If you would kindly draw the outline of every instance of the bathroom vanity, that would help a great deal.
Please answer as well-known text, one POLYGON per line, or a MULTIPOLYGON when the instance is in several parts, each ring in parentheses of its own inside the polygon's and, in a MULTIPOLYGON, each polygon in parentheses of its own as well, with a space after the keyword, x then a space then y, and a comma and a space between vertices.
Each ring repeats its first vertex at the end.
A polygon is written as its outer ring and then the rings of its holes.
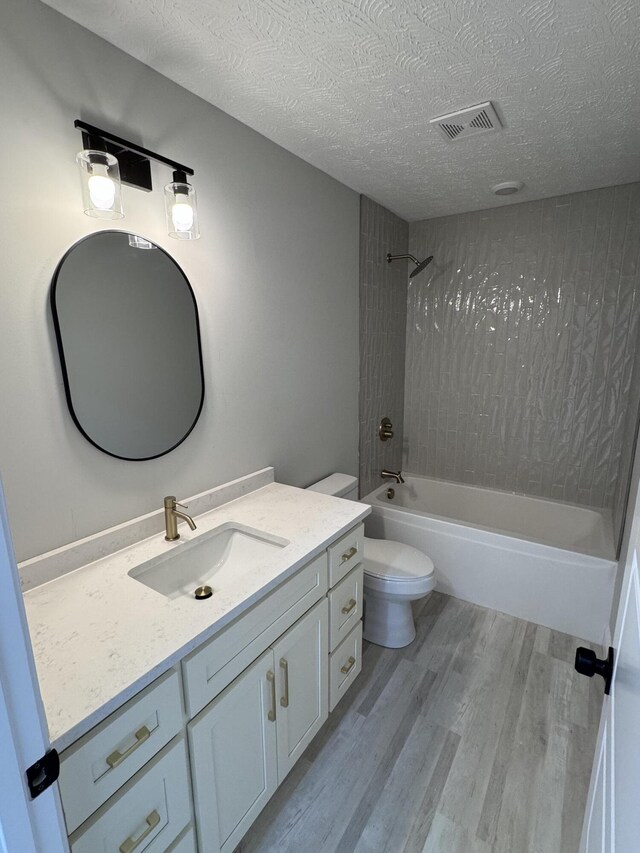
POLYGON ((367 506, 273 483, 272 468, 193 498, 189 503, 198 527, 193 533, 181 525, 179 542, 164 542, 161 510, 21 565, 25 602, 52 743, 61 756, 60 791, 72 853, 159 851, 232 851, 360 672, 362 648, 362 519, 370 512, 367 506), (215 590, 209 599, 195 600, 191 590, 202 579, 215 590))

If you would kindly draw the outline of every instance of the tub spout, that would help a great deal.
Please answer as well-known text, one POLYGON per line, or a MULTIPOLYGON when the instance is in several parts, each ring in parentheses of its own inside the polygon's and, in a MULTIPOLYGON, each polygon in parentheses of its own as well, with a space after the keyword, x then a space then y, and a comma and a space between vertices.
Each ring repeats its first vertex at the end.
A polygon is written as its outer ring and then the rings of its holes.
POLYGON ((384 479, 394 479, 398 484, 402 484, 405 482, 402 476, 401 471, 395 472, 383 469, 380 476, 384 479))

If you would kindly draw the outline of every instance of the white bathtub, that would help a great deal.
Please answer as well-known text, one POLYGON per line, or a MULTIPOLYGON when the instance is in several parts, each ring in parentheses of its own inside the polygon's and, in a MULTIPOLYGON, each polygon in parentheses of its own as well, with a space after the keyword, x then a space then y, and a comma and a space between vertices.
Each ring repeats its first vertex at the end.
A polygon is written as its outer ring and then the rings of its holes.
POLYGON ((432 558, 436 566, 437 589, 454 596, 599 643, 603 641, 609 618, 616 568, 610 515, 594 509, 408 474, 404 485, 385 484, 361 499, 374 509, 365 523, 367 536, 397 540, 417 547, 432 558), (396 491, 393 500, 385 497, 389 486, 396 491))

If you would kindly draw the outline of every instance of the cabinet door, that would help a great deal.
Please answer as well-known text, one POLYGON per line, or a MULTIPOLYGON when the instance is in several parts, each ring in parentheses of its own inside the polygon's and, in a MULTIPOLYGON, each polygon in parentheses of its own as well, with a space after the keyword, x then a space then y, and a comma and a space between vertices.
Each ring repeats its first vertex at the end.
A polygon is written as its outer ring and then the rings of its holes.
POLYGON ((234 849, 277 787, 277 764, 275 707, 276 689, 272 650, 268 650, 197 716, 188 726, 199 849, 208 853, 225 853, 234 849))
POLYGON ((290 629, 283 636, 273 647, 278 681, 277 728, 278 777, 280 784, 328 717, 328 602, 325 598, 315 606, 290 629))

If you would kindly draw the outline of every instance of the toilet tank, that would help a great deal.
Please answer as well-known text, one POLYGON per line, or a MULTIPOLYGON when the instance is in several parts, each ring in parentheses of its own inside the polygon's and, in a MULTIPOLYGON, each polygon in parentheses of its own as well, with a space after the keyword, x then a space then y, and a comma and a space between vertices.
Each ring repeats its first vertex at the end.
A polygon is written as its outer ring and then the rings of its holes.
POLYGON ((356 501, 358 500, 358 479, 353 476, 340 473, 335 473, 315 483, 308 486, 308 490, 356 501))

